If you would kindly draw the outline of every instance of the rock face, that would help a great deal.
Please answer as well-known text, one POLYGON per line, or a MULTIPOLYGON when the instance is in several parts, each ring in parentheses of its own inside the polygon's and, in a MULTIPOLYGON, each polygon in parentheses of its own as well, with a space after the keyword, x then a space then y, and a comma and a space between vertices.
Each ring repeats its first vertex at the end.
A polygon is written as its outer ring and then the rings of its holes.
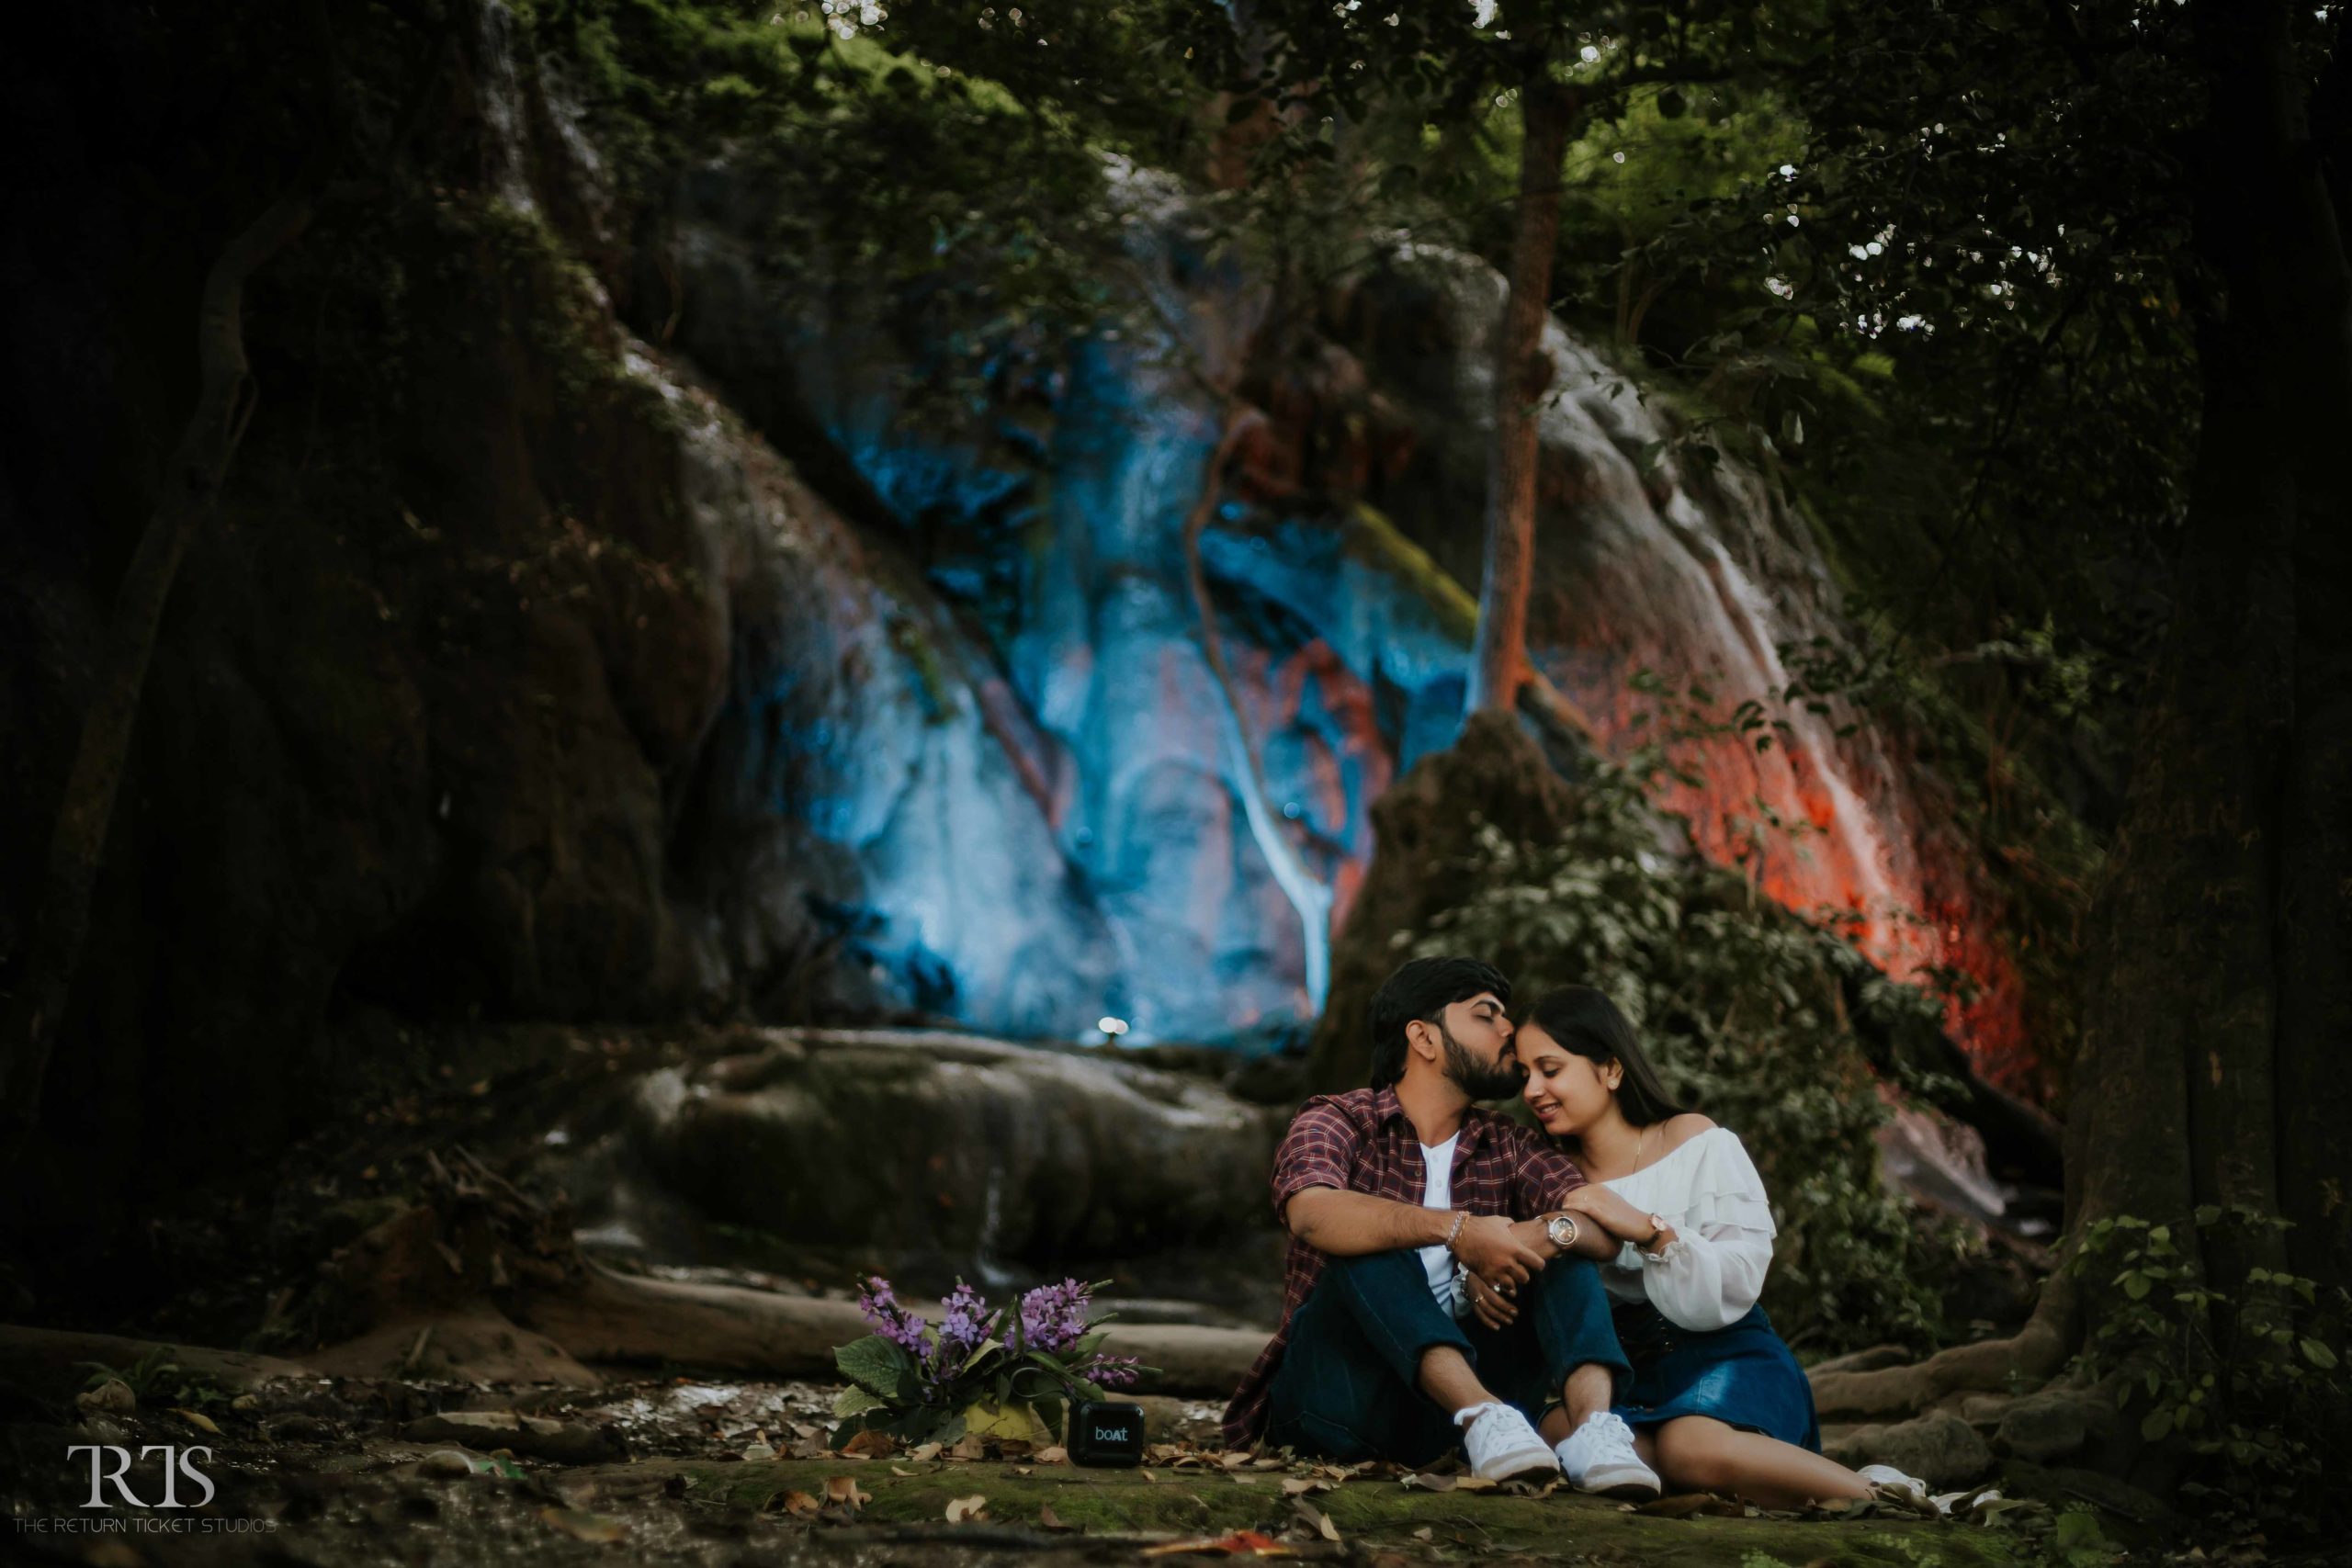
POLYGON ((1466 723, 1453 747, 1421 760, 1374 809, 1376 854, 1347 927, 1334 948, 1334 997, 1312 1036, 1310 1080, 1320 1092, 1359 1087, 1367 1080, 1369 998, 1402 958, 1385 942, 1387 932, 1426 929, 1430 917, 1456 901, 1448 869, 1469 855, 1482 826, 1493 826, 1516 841, 1539 843, 1560 835, 1572 810, 1568 788, 1513 717, 1480 714, 1466 723))
MULTIPOLYGON (((1265 417, 1230 472, 1202 551, 1270 793, 1343 920, 1372 858, 1373 805, 1397 774, 1457 733, 1478 561, 1490 354, 1502 280, 1475 258, 1409 243, 1333 286, 1309 333, 1268 329, 1261 290, 1201 250, 1185 201, 1161 179, 1122 170, 1114 183, 1154 320, 1048 372, 1007 375, 984 415, 964 421, 910 416, 904 389, 911 362, 883 323, 795 295, 751 242, 762 197, 748 172, 721 165, 684 182, 650 262, 679 345, 774 442, 842 462, 941 597, 985 634, 1008 701, 1030 720, 1014 743, 1073 878, 1093 893, 1125 962, 1110 1008, 1145 1036, 1217 1038, 1268 1017, 1309 1017, 1297 922, 1242 823, 1240 778, 1219 753, 1217 702, 1184 583, 1180 520, 1200 492, 1220 421, 1204 384, 1230 386, 1265 417)), ((1704 683, 1703 717, 1719 722, 1750 701, 1782 719, 1776 695, 1800 677, 1782 649, 1846 637, 1838 594, 1807 527, 1756 472, 1726 457, 1685 451, 1677 419, 1555 321, 1544 334, 1557 390, 1544 407, 1532 651, 1614 745, 1680 716, 1633 685, 1645 669, 1671 692, 1704 683)), ((1720 860, 1756 857, 1759 885, 1794 908, 1855 917, 1866 949, 1898 974, 1950 963, 1985 987, 1955 1032, 1993 1057, 2016 1043, 2015 986, 1916 772, 1871 728, 1836 705, 1791 708, 1770 750, 1736 731, 1692 739, 1684 754, 1702 779, 1662 802, 1690 815, 1695 847, 1720 860)), ((876 877, 873 917, 907 941, 941 920, 935 902, 910 905, 876 877)), ((934 950, 983 987, 1006 956, 967 938, 934 950)))
MULTIPOLYGON (((919 347, 781 282, 760 253, 763 193, 731 167, 684 171, 669 211, 616 212, 597 149, 525 31, 493 6, 464 40, 458 137, 434 186, 333 211, 255 284, 246 335, 265 394, 213 525, 187 560, 163 627, 77 989, 19 1215, 66 1231, 89 1223, 113 1180, 266 1153, 302 1122, 322 1021, 347 1013, 533 1019, 944 1017, 1002 1033, 1070 1038, 1115 1015, 1142 1037, 1227 1039, 1306 1017, 1303 931, 1242 812, 1179 539, 1221 424, 1193 370, 1265 412, 1201 547, 1243 728, 1258 746, 1273 813, 1345 918, 1373 852, 1375 805, 1402 769, 1454 740, 1468 632, 1492 270, 1412 246, 1337 286, 1305 343, 1272 343, 1255 286, 1193 238, 1181 192, 1131 171, 1117 182, 1165 334, 1098 341, 1006 377, 980 417, 942 422, 910 412, 901 389, 919 347)), ((38 457, 0 475, 0 717, 17 741, 0 775, 0 961, 15 956, 110 597, 184 414, 188 301, 231 220, 198 195, 171 103, 120 86, 173 75, 109 35, 78 85, 6 77, 97 146, 143 147, 144 164, 43 166, 44 233, 5 240, 27 285, 0 303, 29 368, 9 383, 6 425, 38 457)), ((1800 528, 1728 465, 1704 474, 1658 447, 1674 433, 1595 356, 1553 330, 1562 395, 1547 409, 1537 651, 1556 678, 1612 725, 1634 663, 1714 675, 1727 702, 1781 679, 1774 642, 1836 630, 1835 597, 1800 528)), ((1789 896, 1906 899, 1943 921, 1903 775, 1869 747, 1804 728, 1780 755, 1722 778, 1820 828, 1829 888, 1792 869, 1789 896)))

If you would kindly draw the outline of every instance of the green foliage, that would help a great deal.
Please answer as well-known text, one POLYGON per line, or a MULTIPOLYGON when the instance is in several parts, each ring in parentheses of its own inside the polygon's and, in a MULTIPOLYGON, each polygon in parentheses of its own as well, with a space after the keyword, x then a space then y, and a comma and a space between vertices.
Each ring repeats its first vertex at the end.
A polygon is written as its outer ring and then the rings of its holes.
POLYGON ((1504 966, 1529 997, 1566 983, 1598 984, 1629 1014, 1671 1090, 1739 1134, 1765 1175, 1780 1233, 1764 1304, 1790 1340, 1836 1350, 1894 1339, 1924 1347, 1941 1328, 1933 1281, 1941 1241, 1879 1182, 1873 1134, 1890 1118, 1859 1032, 1938 1027, 1940 1008, 1932 994, 1876 976, 1835 932, 1817 930, 1760 898, 1739 874, 1661 852, 1657 820, 1636 771, 1600 764, 1584 783, 1574 821, 1559 842, 1528 847, 1486 827, 1472 863, 1457 869, 1468 897, 1422 931, 1397 939, 1416 953, 1476 951, 1504 966))
POLYGON ((912 1368, 905 1350, 875 1334, 836 1348, 834 1355, 836 1366, 845 1379, 875 1399, 883 1400, 897 1394, 912 1368))
POLYGON ((2312 1489, 2344 1467, 2352 1336, 2352 1292, 2254 1264, 2232 1279, 2215 1278, 2213 1259, 2257 1252, 2290 1223, 2273 1215, 2207 1204, 2177 1226, 2130 1215, 2103 1216, 2085 1225, 2068 1268, 2099 1290, 2103 1303, 2081 1355, 2085 1370, 2097 1379, 2112 1381, 2143 1442, 2178 1444, 2206 1460, 2181 1490, 2251 1516, 2293 1522, 2310 1532, 2321 1529, 2312 1489))
POLYGON ((174 1347, 156 1346, 129 1364, 119 1368, 96 1359, 75 1362, 76 1369, 88 1371, 83 1388, 91 1391, 111 1381, 120 1381, 130 1387, 141 1404, 159 1403, 191 1407, 227 1403, 231 1396, 207 1379, 191 1375, 174 1359, 174 1347))
POLYGON ((1049 34, 1019 12, 964 5, 921 8, 867 33, 810 9, 683 0, 540 0, 529 12, 532 32, 583 101, 599 142, 613 151, 625 203, 659 210, 682 174, 722 163, 760 194, 760 268, 803 296, 811 313, 849 313, 899 335, 920 388, 978 403, 988 366, 1005 354, 1053 353, 1119 312, 1122 229, 1104 153, 1180 163, 1190 140, 1185 116, 1171 110, 1170 64, 1150 47, 1155 8, 1096 4, 1057 17, 1049 34))

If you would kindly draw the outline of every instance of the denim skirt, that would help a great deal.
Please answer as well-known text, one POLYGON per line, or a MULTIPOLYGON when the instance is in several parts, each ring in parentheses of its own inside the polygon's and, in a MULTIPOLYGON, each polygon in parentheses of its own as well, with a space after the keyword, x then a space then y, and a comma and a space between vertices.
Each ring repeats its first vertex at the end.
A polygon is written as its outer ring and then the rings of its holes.
POLYGON ((1728 1326, 1710 1331, 1692 1331, 1670 1321, 1646 1302, 1616 1303, 1612 1316, 1620 1341, 1634 1372, 1619 1389, 1613 1412, 1637 1431, 1685 1416, 1705 1416, 1819 1452, 1821 1439, 1810 1384, 1790 1349, 1775 1332, 1759 1304, 1728 1326))

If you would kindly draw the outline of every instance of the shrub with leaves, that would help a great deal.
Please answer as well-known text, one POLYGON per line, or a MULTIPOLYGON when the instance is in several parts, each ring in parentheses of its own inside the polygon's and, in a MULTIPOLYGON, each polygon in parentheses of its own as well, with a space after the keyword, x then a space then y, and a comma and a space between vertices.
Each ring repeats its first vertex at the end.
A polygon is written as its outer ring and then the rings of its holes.
POLYGON ((1105 1355, 1099 1349, 1109 1314, 1090 1325, 1092 1294, 1101 1286, 1070 1280, 1024 1292, 1008 1307, 994 1308, 962 1280, 940 1303, 936 1324, 906 1308, 887 1280, 870 1277, 860 1295, 860 1308, 876 1332, 835 1350, 836 1366, 850 1383, 836 1399, 835 1448, 863 1430, 879 1430, 909 1442, 954 1441, 965 1434, 967 1412, 978 1404, 1003 1411, 1024 1405, 1049 1432, 1059 1430, 1063 1406, 1071 1400, 1105 1398, 1105 1388, 1132 1384, 1146 1370, 1136 1358, 1105 1355))
POLYGON ((1835 930, 1817 929, 1763 897, 1738 873, 1661 852, 1656 818, 1634 769, 1598 764, 1583 783, 1577 816, 1559 842, 1528 847, 1487 828, 1459 879, 1468 894, 1423 931, 1398 936, 1399 954, 1472 952, 1501 965, 1529 999, 1554 986, 1581 982, 1601 987, 1624 1010, 1674 1093, 1739 1134, 1765 1176, 1780 1234, 1764 1305, 1790 1341, 1836 1350, 1889 1341, 1932 1344, 1940 1329, 1935 1279, 1951 1238, 1936 1236, 1911 1205, 1880 1183, 1873 1135, 1892 1114, 1858 1032, 1865 1028, 1882 1039, 1939 1025, 1940 1003, 1932 993, 1880 976, 1835 930))
MULTIPOLYGON (((2086 1224, 2068 1269, 2121 1298, 2101 1314, 2083 1351, 2084 1370, 2113 1389, 2143 1442, 2181 1444, 2208 1461, 2181 1487, 2185 1495, 2216 1499, 2224 1508, 2321 1530, 2314 1488, 2328 1475, 2340 1473, 2346 1456, 2345 1411, 2352 1388, 2344 1366, 2352 1294, 2282 1270, 2249 1265, 2239 1279, 2215 1279, 2196 1261, 2207 1249, 2185 1245, 2175 1225, 2116 1214, 2086 1224)), ((2240 1238, 2255 1255, 2290 1222, 2252 1211, 2208 1205, 2197 1208, 2188 1224, 2240 1238)))

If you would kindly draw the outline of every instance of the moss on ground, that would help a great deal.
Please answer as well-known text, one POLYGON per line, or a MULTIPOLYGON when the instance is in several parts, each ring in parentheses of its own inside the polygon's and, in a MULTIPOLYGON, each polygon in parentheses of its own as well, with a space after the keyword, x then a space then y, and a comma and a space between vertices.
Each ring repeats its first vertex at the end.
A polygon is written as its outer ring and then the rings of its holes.
MULTIPOLYGON (((1600 1498, 1561 1494, 1546 1497, 1411 1490, 1394 1481, 1361 1479, 1308 1497, 1348 1541, 1448 1557, 1552 1556, 1605 1564, 1871 1565, 1914 1568, 1999 1568, 2037 1560, 2026 1540, 2000 1530, 1939 1521, 1874 1517, 1854 1521, 1643 1515, 1600 1498)), ((691 1499, 750 1512, 777 1509, 797 1490, 822 1501, 828 1477, 850 1476, 869 1497, 857 1517, 873 1523, 941 1523, 951 1499, 984 1495, 989 1521, 1003 1525, 1035 1524, 1047 1506, 1060 1523, 1096 1534, 1215 1535, 1246 1528, 1276 1532, 1300 1522, 1279 1472, 1242 1477, 1200 1470, 1136 1472, 1005 1464, 820 1460, 678 1464, 691 1499)), ((628 1467, 640 1479, 647 1465, 628 1467)))

